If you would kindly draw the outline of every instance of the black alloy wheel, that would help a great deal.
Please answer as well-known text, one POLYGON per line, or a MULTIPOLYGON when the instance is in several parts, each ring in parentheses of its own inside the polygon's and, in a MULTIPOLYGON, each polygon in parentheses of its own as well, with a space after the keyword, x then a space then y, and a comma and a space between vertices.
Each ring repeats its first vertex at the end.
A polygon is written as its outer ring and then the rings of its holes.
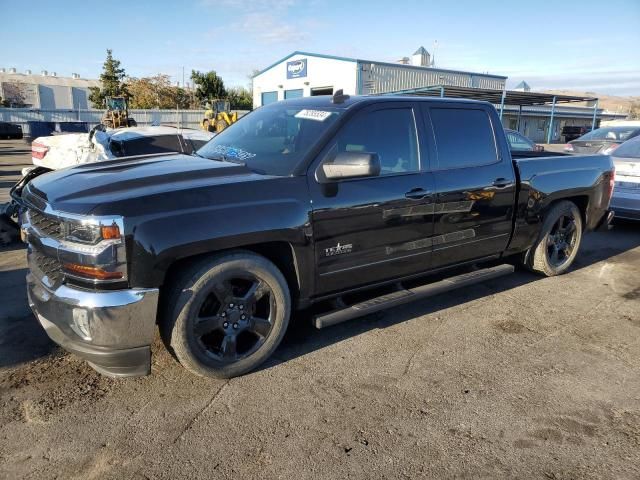
POLYGON ((269 260, 253 252, 238 250, 209 256, 180 267, 162 294, 160 330, 163 341, 169 350, 186 369, 198 375, 222 378, 229 378, 244 374, 254 369, 266 360, 275 350, 281 341, 287 328, 291 312, 291 297, 288 284, 280 270, 269 260))
POLYGON ((547 237, 547 252, 549 263, 556 268, 561 268, 571 257, 576 245, 577 233, 576 221, 571 212, 560 216, 553 226, 551 231, 547 237))
POLYGON ((580 248, 583 230, 583 222, 582 215, 576 204, 567 200, 561 200, 549 206, 545 214, 540 230, 540 235, 534 244, 525 255, 524 262, 529 269, 545 276, 555 276, 566 272, 573 263, 580 248))
POLYGON ((221 363, 231 363, 250 355, 263 345, 273 326, 273 319, 277 309, 273 293, 265 282, 250 272, 232 272, 225 278, 219 279, 202 303, 193 325, 193 332, 202 351, 221 363))

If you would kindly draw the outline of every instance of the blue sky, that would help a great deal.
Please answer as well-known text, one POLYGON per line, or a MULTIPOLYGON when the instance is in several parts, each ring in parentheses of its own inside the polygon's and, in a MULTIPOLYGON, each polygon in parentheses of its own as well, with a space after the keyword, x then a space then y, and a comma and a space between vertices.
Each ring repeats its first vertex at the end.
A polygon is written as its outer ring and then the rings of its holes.
POLYGON ((422 44, 431 52, 437 39, 436 67, 494 73, 509 76, 508 88, 525 79, 534 89, 558 88, 618 95, 640 95, 640 0, 586 0, 573 4, 555 1, 430 1, 238 0, 126 1, 112 0, 103 2, 31 0, 23 4, 14 0, 0 0, 3 19, 0 31, 0 66, 37 71, 44 69, 69 77, 73 71, 92 79, 99 75, 106 48, 111 48, 131 76, 144 76, 162 72, 181 82, 183 65, 187 76, 191 69, 216 70, 228 85, 247 85, 250 71, 262 68, 295 50, 390 61, 409 55, 422 44))

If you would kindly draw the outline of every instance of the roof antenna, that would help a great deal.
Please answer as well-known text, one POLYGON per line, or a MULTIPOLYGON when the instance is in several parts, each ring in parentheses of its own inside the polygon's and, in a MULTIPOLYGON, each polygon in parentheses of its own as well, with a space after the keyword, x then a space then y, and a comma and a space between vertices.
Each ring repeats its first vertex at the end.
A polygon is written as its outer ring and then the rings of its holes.
POLYGON ((344 103, 344 101, 350 98, 350 96, 343 93, 343 89, 338 89, 334 94, 332 99, 332 103, 337 104, 344 103))

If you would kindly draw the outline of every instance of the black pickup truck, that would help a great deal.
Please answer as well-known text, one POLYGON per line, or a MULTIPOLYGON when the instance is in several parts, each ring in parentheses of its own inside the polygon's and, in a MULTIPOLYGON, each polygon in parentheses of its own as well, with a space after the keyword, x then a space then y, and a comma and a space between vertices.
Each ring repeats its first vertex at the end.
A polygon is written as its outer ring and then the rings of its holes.
POLYGON ((473 101, 394 96, 349 97, 338 92, 332 97, 313 97, 276 103, 254 111, 211 140, 194 155, 166 154, 133 157, 65 169, 34 178, 21 193, 27 208, 21 231, 28 244, 28 296, 34 313, 54 341, 87 360, 98 371, 115 376, 145 375, 150 371, 152 341, 158 324, 163 342, 180 363, 190 371, 205 376, 232 377, 253 370, 275 352, 294 312, 311 306, 317 328, 510 273, 517 262, 547 277, 565 272, 575 259, 584 233, 608 224, 614 176, 613 162, 606 155, 512 159, 500 120, 491 104, 473 101))

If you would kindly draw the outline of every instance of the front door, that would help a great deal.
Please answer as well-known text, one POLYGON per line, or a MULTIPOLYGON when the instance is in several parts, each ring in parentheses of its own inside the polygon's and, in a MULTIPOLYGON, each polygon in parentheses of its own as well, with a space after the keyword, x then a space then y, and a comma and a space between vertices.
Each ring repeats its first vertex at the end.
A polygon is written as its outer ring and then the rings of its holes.
POLYGON ((418 132, 422 130, 422 120, 410 101, 368 107, 349 120, 328 144, 309 173, 310 190, 313 203, 312 223, 317 269, 316 287, 317 294, 326 294, 358 285, 371 284, 426 270, 430 267, 431 237, 433 213, 432 194, 434 187, 432 174, 421 171, 421 163, 426 163, 427 155, 419 149, 418 132), (380 158, 382 170, 378 177, 351 179, 322 184, 317 182, 314 173, 329 152, 358 151, 376 153, 380 158))
POLYGON ((516 179, 509 155, 501 156, 498 152, 508 149, 504 136, 494 136, 494 128, 502 128, 497 116, 482 105, 465 107, 439 104, 424 109, 426 123, 430 124, 437 153, 437 161, 433 170, 436 187, 436 198, 433 239, 433 268, 448 266, 498 254, 505 250, 511 234, 516 192, 516 179), (498 141, 503 143, 498 149, 498 141))

